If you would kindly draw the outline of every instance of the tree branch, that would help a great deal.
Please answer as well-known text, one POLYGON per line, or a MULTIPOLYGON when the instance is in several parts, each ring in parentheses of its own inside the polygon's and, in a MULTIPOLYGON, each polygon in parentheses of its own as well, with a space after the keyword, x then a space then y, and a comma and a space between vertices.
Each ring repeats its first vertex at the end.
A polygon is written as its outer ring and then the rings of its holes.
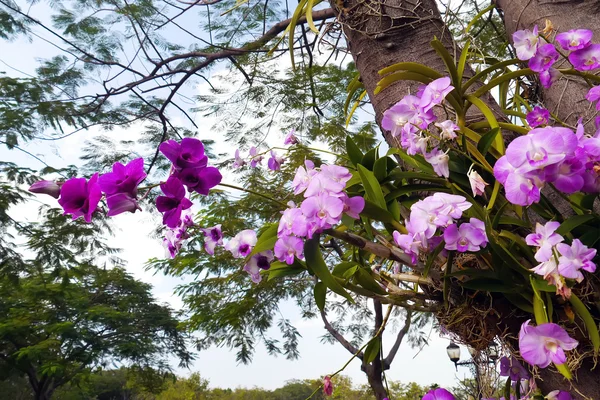
POLYGON ((402 342, 404 337, 407 333, 411 325, 412 311, 407 310, 407 315, 405 319, 405 323, 401 330, 399 331, 394 344, 390 350, 388 354, 383 361, 383 367, 385 371, 389 369, 398 350, 402 342))
POLYGON ((323 321, 325 325, 325 329, 345 348, 352 354, 357 354, 357 357, 362 360, 364 355, 363 352, 361 352, 343 337, 343 335, 338 332, 329 322, 326 317, 324 310, 321 310, 320 313, 323 321))
MULTIPOLYGON (((333 229, 328 229, 323 232, 331 236, 342 240, 352 245, 360 248, 382 258, 400 262, 416 271, 421 272, 425 271, 425 266, 420 262, 413 264, 410 257, 403 253, 398 249, 392 247, 388 247, 378 243, 371 242, 359 236, 354 234, 333 229)), ((428 274, 434 279, 440 279, 439 271, 431 269, 428 274)))

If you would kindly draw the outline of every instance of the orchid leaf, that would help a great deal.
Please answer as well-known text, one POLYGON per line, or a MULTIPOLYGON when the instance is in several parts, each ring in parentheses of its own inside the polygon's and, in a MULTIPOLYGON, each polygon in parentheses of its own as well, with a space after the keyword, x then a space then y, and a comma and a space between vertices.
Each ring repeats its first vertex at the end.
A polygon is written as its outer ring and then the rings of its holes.
POLYGON ((255 246, 250 254, 247 258, 249 258, 254 255, 267 250, 272 250, 278 238, 277 235, 278 226, 277 222, 272 224, 269 224, 262 234, 258 237, 257 242, 255 246))
POLYGON ((562 223, 555 232, 561 235, 565 235, 570 232, 574 229, 583 224, 597 218, 595 215, 587 214, 583 215, 575 215, 569 218, 562 223))
POLYGON ((598 330, 598 326, 588 309, 584 304, 575 294, 571 294, 569 301, 574 310, 584 322, 589 338, 593 345, 595 354, 597 355, 600 348, 600 335, 598 330))
POLYGON ((363 166, 359 164, 357 167, 360 176, 366 193, 369 200, 382 209, 386 209, 386 204, 381 187, 379 183, 372 172, 363 166))
POLYGON ((315 284, 314 289, 314 296, 315 302, 319 309, 319 310, 323 311, 325 307, 326 298, 327 286, 321 281, 320 281, 315 284))
POLYGON ((335 279, 329 270, 322 256, 320 248, 319 236, 315 235, 312 239, 307 240, 304 247, 304 251, 307 267, 332 291, 346 298, 349 302, 354 303, 354 301, 350 295, 335 279))
POLYGON ((387 293, 377 282, 372 276, 370 271, 366 268, 359 268, 357 272, 354 277, 359 284, 364 288, 374 293, 381 295, 387 295, 387 293))
POLYGON ((368 344, 364 352, 364 357, 363 362, 368 364, 374 361, 378 357, 381 347, 381 337, 377 336, 373 338, 368 344))
POLYGON ((346 135, 346 151, 350 159, 350 160, 355 166, 361 162, 364 156, 362 152, 351 137, 349 134, 347 137, 346 135))

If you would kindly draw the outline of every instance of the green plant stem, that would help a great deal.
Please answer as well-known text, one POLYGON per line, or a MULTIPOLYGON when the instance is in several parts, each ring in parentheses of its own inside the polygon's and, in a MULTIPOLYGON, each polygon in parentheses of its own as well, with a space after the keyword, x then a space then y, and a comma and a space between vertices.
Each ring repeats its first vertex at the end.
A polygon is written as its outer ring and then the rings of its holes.
POLYGON ((263 194, 252 190, 237 186, 229 184, 223 183, 219 183, 218 186, 221 186, 241 191, 258 196, 279 204, 286 208, 287 208, 287 204, 263 194))

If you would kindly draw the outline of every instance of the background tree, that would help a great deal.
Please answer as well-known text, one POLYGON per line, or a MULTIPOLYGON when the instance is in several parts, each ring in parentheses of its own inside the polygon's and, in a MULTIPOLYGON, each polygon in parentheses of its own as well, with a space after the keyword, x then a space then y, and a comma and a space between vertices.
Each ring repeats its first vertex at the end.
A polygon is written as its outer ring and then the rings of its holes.
POLYGON ((167 357, 173 355, 180 359, 181 365, 187 365, 192 358, 185 345, 185 337, 178 327, 179 323, 168 307, 155 303, 150 293, 150 286, 135 280, 121 268, 104 269, 82 263, 60 274, 34 270, 21 276, 17 284, 5 277, 0 283, 2 318, 0 325, 0 344, 3 367, 14 369, 26 374, 37 399, 49 399, 57 388, 97 367, 104 366, 112 362, 120 362, 165 370, 169 369, 167 357))

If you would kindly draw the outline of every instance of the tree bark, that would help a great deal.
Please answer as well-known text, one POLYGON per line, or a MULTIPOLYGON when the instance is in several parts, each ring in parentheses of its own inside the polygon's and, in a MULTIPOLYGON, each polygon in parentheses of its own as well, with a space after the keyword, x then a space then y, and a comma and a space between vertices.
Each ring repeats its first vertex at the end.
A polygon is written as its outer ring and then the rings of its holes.
MULTIPOLYGON (((525 1, 519 0, 494 0, 498 7, 503 11, 506 31, 512 43, 512 35, 516 30, 531 29, 537 24, 540 30, 545 26, 546 19, 550 20, 555 28, 561 33, 573 29, 589 29, 593 31, 596 43, 600 38, 600 2, 596 1, 568 0, 556 0, 552 1, 534 0, 525 1)), ((586 123, 586 132, 594 131, 594 118, 598 113, 584 97, 590 88, 583 79, 571 76, 565 76, 548 89, 544 89, 540 84, 541 98, 544 105, 562 120, 573 126, 577 123, 578 118, 583 117, 586 123)), ((570 67, 566 60, 555 65, 559 67, 570 67)))
MULTIPOLYGON (((367 364, 364 359, 361 368, 367 376, 369 384, 373 391, 376 400, 382 400, 388 396, 383 381, 383 366, 381 360, 382 353, 380 348, 378 355, 372 362, 367 364)), ((380 301, 373 299, 374 306, 375 318, 375 332, 379 331, 383 323, 383 318, 382 305, 380 301)), ((381 331, 378 341, 382 337, 383 333, 381 331)))

